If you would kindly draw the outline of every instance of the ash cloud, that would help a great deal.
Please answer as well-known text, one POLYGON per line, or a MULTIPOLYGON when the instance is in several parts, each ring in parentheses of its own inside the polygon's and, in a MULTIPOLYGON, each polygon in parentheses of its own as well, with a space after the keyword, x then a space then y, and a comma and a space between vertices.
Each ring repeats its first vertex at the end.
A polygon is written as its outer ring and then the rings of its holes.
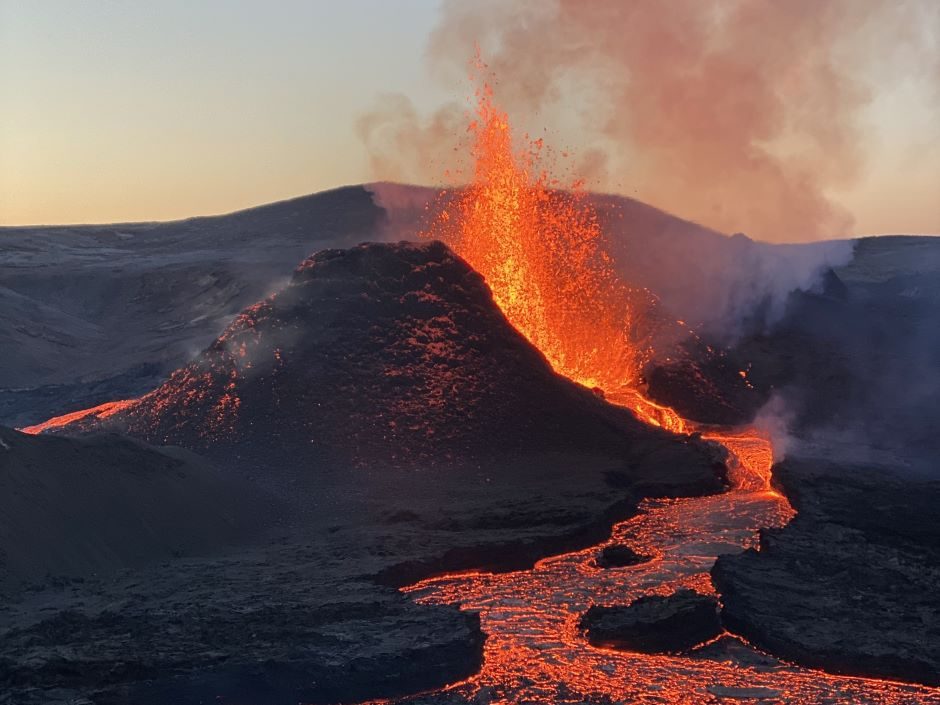
MULTIPOLYGON (((725 2, 698 0, 647 1, 463 2, 451 0, 444 3, 440 20, 428 41, 427 57, 434 76, 449 86, 461 81, 478 45, 494 76, 496 97, 523 129, 540 131, 547 125, 582 156, 576 167, 595 189, 623 192, 724 232, 742 231, 759 241, 790 242, 847 236, 852 228, 852 216, 828 195, 849 186, 863 173, 868 139, 861 112, 874 96, 867 80, 874 71, 883 81, 929 75, 938 66, 938 42, 922 27, 938 20, 930 2, 874 0, 732 0, 725 2)), ((386 98, 359 123, 378 177, 437 183, 445 172, 438 160, 452 154, 461 110, 454 103, 423 119, 405 97, 386 98)))
POLYGON ((406 182, 437 182, 460 162, 453 143, 454 137, 464 130, 464 113, 457 103, 444 105, 428 117, 421 116, 409 98, 401 93, 388 93, 378 97, 372 110, 360 116, 355 125, 356 134, 366 147, 373 175, 380 180, 406 182))

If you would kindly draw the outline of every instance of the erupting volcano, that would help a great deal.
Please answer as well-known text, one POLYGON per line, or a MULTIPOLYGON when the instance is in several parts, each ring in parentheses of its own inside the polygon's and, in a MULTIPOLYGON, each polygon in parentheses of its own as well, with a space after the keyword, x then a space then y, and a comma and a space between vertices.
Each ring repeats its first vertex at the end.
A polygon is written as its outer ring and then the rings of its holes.
POLYGON ((371 2, 230 4, 223 15, 185 2, 155 13, 128 7, 49 12, 36 2, 1 11, 4 51, 13 61, 0 132, 12 160, 0 182, 0 705, 337 705, 726 705, 940 705, 940 259, 934 142, 940 1, 880 0, 546 0, 371 2))
MULTIPOLYGON (((656 353, 653 347, 656 323, 646 319, 655 302, 649 291, 632 288, 617 275, 607 251, 601 219, 577 179, 565 185, 551 175, 551 158, 542 139, 523 138, 521 149, 514 142, 508 114, 495 103, 492 85, 481 79, 475 93, 476 107, 468 128, 473 165, 472 180, 462 189, 441 195, 440 206, 421 236, 446 242, 484 277, 506 318, 542 353, 557 372, 585 386, 601 390, 610 402, 628 407, 640 420, 679 434, 698 432, 727 448, 736 485, 769 490, 773 457, 770 438, 756 429, 718 432, 700 428, 671 408, 650 399, 642 390, 642 374, 656 353)), ((487 66, 477 57, 474 71, 482 77, 487 66)))

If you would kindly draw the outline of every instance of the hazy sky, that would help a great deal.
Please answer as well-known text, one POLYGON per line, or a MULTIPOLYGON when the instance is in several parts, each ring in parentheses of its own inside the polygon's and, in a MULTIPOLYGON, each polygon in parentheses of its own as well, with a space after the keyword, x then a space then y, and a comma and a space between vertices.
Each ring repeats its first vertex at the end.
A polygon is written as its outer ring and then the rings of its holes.
MULTIPOLYGON (((40 0, 0 0, 0 224, 39 224, 156 220, 223 212, 373 178, 364 148, 355 132, 355 120, 384 92, 404 92, 422 111, 463 95, 465 85, 442 86, 430 79, 425 59, 426 38, 439 19, 437 0, 282 0, 275 2, 96 2, 40 0)), ((858 233, 899 232, 940 232, 940 153, 936 109, 927 109, 926 86, 890 78, 875 90, 878 97, 865 114, 874 134, 864 178, 856 187, 837 196, 855 214, 858 233)), ((640 183, 626 193, 643 193, 640 183)))

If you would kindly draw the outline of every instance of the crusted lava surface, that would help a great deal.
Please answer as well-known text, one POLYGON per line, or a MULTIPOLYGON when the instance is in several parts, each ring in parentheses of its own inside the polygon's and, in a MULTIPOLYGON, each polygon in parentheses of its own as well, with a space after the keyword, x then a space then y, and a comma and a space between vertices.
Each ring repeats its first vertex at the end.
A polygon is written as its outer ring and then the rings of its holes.
POLYGON ((799 512, 787 527, 762 531, 759 550, 719 557, 711 574, 722 597, 724 621, 729 628, 769 651, 792 661, 838 673, 871 676, 940 685, 940 598, 936 589, 940 575, 940 482, 901 476, 897 470, 808 459, 791 459, 776 467, 775 476, 799 512))
POLYGON ((628 605, 608 606, 593 606, 581 617, 580 627, 585 630, 589 641, 594 645, 650 653, 666 653, 683 651, 717 637, 721 630, 717 601, 714 596, 704 595, 691 590, 684 589, 667 596, 652 595, 639 598, 628 605))

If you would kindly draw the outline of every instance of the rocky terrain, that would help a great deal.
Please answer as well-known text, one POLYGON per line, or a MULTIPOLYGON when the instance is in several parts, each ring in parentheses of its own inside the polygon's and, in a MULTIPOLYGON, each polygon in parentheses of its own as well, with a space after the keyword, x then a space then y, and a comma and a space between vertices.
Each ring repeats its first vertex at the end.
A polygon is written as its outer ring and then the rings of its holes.
POLYGON ((719 557, 712 574, 723 601, 723 619, 728 628, 780 657, 836 673, 873 676, 940 685, 940 598, 935 587, 940 579, 940 482, 899 476, 897 468, 837 464, 817 459, 793 459, 777 467, 776 478, 799 512, 786 528, 762 532, 759 550, 719 557))
POLYGON ((714 597, 703 595, 691 590, 679 590, 668 596, 651 595, 639 598, 627 605, 609 606, 593 606, 583 615, 579 625, 585 631, 587 639, 596 646, 629 650, 644 653, 665 653, 686 651, 717 637, 721 632, 721 622, 718 615, 718 604, 714 597))
POLYGON ((52 577, 66 581, 186 556, 206 554, 256 534, 265 517, 274 515, 275 502, 232 476, 218 471, 203 459, 179 449, 157 449, 121 436, 98 436, 87 440, 30 436, 0 426, 0 586, 11 589, 52 577), (266 505, 266 513, 255 511, 266 505))
POLYGON ((595 562, 598 567, 605 568, 614 568, 630 566, 641 564, 651 560, 651 557, 636 553, 631 547, 620 544, 616 544, 605 547, 598 555, 595 562))
POLYGON ((940 238, 883 238, 860 240, 852 262, 831 272, 821 292, 794 295, 782 320, 771 332, 741 340, 737 353, 754 360, 750 380, 777 396, 791 431, 784 445, 791 457, 773 471, 775 479, 798 511, 796 519, 784 529, 764 532, 759 552, 719 558, 713 576, 722 594, 727 625, 775 654, 805 664, 843 673, 865 674, 933 684, 940 682, 940 635, 936 628, 940 612, 935 585, 940 575, 940 516, 936 394, 940 380, 940 349, 937 324, 940 299, 940 238))
POLYGON ((526 567, 542 556, 596 543, 645 496, 685 496, 723 489, 723 455, 714 445, 652 429, 589 391, 553 374, 543 358, 504 320, 479 276, 440 244, 363 245, 344 251, 325 251, 305 261, 279 293, 243 312, 206 350, 140 401, 51 430, 79 434, 84 440, 21 436, 31 443, 98 443, 95 433, 118 430, 149 440, 188 446, 214 460, 219 471, 248 486, 246 515, 271 519, 233 547, 152 562, 130 571, 101 571, 78 582, 54 574, 9 594, 1 619, 0 684, 19 702, 52 702, 87 696, 98 702, 198 702, 217 696, 272 702, 320 702, 392 695, 440 686, 478 669, 484 637, 475 618, 450 607, 429 608, 411 602, 394 587, 444 571, 480 567, 496 570, 526 567))

